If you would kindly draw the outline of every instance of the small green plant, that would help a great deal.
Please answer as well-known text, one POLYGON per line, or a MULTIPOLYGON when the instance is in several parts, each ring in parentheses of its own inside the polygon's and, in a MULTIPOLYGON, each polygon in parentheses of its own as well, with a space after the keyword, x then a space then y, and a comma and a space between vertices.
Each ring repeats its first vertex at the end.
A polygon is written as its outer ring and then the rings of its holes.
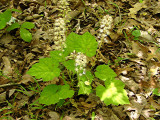
POLYGON ((132 33, 133 37, 134 35, 134 40, 139 40, 140 34, 141 36, 140 30, 133 30, 132 33))
POLYGON ((96 72, 91 72, 91 68, 87 68, 84 73, 84 71, 80 67, 76 69, 76 60, 73 54, 74 53, 82 53, 88 57, 89 58, 95 56, 98 45, 98 44, 94 36, 93 36, 88 32, 87 32, 82 35, 78 35, 72 32, 68 36, 66 40, 66 46, 67 46, 64 50, 60 51, 56 50, 57 51, 51 51, 50 53, 50 57, 40 59, 38 63, 34 64, 29 70, 27 73, 33 76, 37 79, 43 78, 43 81, 48 81, 52 80, 56 77, 63 78, 64 84, 65 85, 60 85, 52 84, 45 87, 41 93, 39 100, 39 103, 49 105, 53 104, 57 104, 57 103, 61 105, 61 101, 63 102, 66 98, 70 98, 74 95, 75 91, 72 88, 72 86, 69 86, 70 80, 66 80, 63 75, 64 67, 70 72, 67 73, 72 73, 74 77, 77 76, 75 81, 77 84, 78 89, 79 87, 78 94, 78 95, 82 94, 86 94, 88 95, 93 91, 91 86, 94 79, 96 77, 105 82, 105 86, 101 85, 98 85, 96 89, 96 95, 107 105, 112 104, 116 105, 123 104, 129 104, 129 102, 127 94, 125 90, 124 91, 124 86, 125 86, 123 82, 119 80, 116 80, 115 77, 117 76, 115 72, 108 66, 110 65, 100 65, 96 68, 96 72), (82 71, 77 71, 77 69, 81 70, 82 71))
POLYGON ((152 91, 154 95, 160 96, 160 88, 156 88, 152 91))
POLYGON ((5 12, 1 13, 0 14, 0 29, 4 29, 7 25, 8 24, 11 26, 8 26, 6 30, 9 32, 12 30, 13 30, 17 28, 21 29, 20 30, 20 35, 22 39, 26 42, 30 42, 32 39, 32 34, 28 31, 33 28, 34 28, 35 25, 33 23, 29 22, 24 22, 21 26, 19 23, 15 22, 15 18, 13 17, 12 16, 12 11, 18 12, 22 12, 16 9, 7 9, 5 12))
POLYGON ((34 28, 35 25, 33 23, 29 22, 24 22, 21 26, 20 24, 16 22, 17 23, 14 23, 6 29, 8 30, 6 31, 10 32, 10 31, 15 29, 18 28, 20 29, 20 35, 22 39, 26 42, 30 42, 32 39, 32 34, 28 31, 33 28, 34 28))

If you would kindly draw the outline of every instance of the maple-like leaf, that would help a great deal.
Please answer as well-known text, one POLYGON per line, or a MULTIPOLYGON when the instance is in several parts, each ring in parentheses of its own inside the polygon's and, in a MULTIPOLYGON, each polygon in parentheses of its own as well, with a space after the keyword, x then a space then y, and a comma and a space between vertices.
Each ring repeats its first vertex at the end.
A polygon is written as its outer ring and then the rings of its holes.
POLYGON ((129 100, 127 94, 127 93, 124 89, 125 84, 122 81, 113 79, 111 80, 109 80, 105 81, 105 87, 101 85, 99 85, 96 89, 96 94, 99 98, 100 96, 101 101, 105 101, 103 102, 107 105, 113 104, 114 105, 125 104, 129 104, 129 100))
POLYGON ((64 61, 63 64, 66 68, 74 73, 76 73, 75 68, 75 60, 67 60, 69 61, 64 61))
POLYGON ((51 84, 51 85, 46 86, 41 93, 39 100, 39 103, 49 105, 58 103, 61 99, 71 98, 74 94, 74 92, 72 89, 71 91, 69 85, 65 84, 67 85, 60 86, 62 85, 51 84))
POLYGON ((72 33, 69 34, 66 40, 67 48, 70 52, 73 52, 74 49, 76 52, 81 52, 85 54, 89 57, 91 57, 95 55, 96 53, 97 48, 98 44, 94 36, 93 36, 88 32, 84 33, 83 35, 79 35, 72 32, 72 33))
POLYGON ((54 61, 61 62, 65 61, 65 57, 69 54, 68 53, 67 51, 62 52, 64 51, 54 50, 56 51, 50 51, 50 56, 54 61))
POLYGON ((32 76, 36 76, 34 77, 38 79, 42 78, 44 82, 45 81, 54 80, 52 79, 59 76, 61 71, 60 70, 58 67, 59 64, 51 58, 42 58, 44 59, 40 59, 39 61, 40 62, 35 64, 29 69, 30 70, 26 73, 32 76))
POLYGON ((95 76, 100 79, 104 81, 109 79, 109 80, 117 76, 115 72, 108 66, 110 65, 99 65, 96 69, 95 76))

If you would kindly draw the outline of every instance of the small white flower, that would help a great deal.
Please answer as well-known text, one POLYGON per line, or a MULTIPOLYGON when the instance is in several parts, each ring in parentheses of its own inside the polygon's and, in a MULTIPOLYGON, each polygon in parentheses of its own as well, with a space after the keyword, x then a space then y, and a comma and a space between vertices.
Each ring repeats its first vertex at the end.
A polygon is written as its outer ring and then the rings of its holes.
POLYGON ((82 76, 84 74, 80 73, 79 76, 82 76))
POLYGON ((59 56, 62 56, 62 53, 59 53, 59 56))
POLYGON ((75 68, 75 71, 78 72, 78 68, 75 68))
POLYGON ((85 85, 90 85, 89 81, 85 81, 85 83, 84 81, 85 85))

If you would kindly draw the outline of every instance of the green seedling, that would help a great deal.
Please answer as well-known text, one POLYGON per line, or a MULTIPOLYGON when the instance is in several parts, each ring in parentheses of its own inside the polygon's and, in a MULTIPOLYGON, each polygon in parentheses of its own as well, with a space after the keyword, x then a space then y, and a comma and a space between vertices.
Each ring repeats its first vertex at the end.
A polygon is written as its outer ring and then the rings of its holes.
POLYGON ((2 13, 0 13, 0 29, 3 29, 7 26, 5 25, 12 23, 10 22, 14 22, 13 18, 12 20, 13 16, 12 18, 12 13, 13 11, 21 13, 22 12, 16 9, 8 9, 2 13))
POLYGON ((132 33, 133 37, 134 35, 134 40, 139 40, 139 38, 141 34, 140 30, 133 30, 132 33))
POLYGON ((22 39, 26 42, 31 42, 32 38, 32 34, 28 31, 33 28, 34 28, 35 25, 33 23, 29 22, 24 22, 21 26, 20 24, 16 22, 17 23, 14 23, 10 26, 7 28, 8 33, 9 32, 17 28, 21 29, 20 30, 20 35, 22 39))
POLYGON ((4 29, 7 25, 11 25, 6 29, 9 33, 12 29, 13 30, 17 28, 19 28, 20 32, 20 35, 22 39, 26 42, 30 42, 32 39, 32 34, 28 31, 33 28, 34 28, 35 25, 33 23, 29 22, 24 22, 21 26, 19 23, 15 22, 16 18, 12 17, 12 12, 15 11, 13 12, 17 12, 21 13, 22 12, 16 9, 7 9, 5 12, 1 13, 0 14, 0 29, 4 29))
POLYGON ((99 85, 96 89, 96 94, 106 105, 115 104, 113 105, 125 104, 129 104, 129 102, 127 94, 125 90, 124 89, 125 84, 121 81, 120 80, 116 80, 115 77, 117 76, 115 72, 108 66, 110 65, 101 65, 96 68, 96 72, 90 72, 91 68, 86 70, 86 72, 80 75, 75 69, 76 68, 75 63, 75 57, 72 57, 71 54, 74 50, 76 53, 80 52, 87 56, 89 58, 90 58, 96 55, 96 51, 98 47, 98 44, 94 36, 93 36, 88 32, 87 32, 82 35, 78 35, 72 32, 73 33, 70 33, 66 39, 66 46, 68 47, 61 51, 55 50, 57 51, 51 51, 50 53, 50 57, 40 59, 38 63, 34 64, 29 70, 27 73, 33 76, 37 79, 43 79, 43 81, 48 81, 52 80, 56 77, 63 78, 64 84, 65 85, 59 85, 53 84, 46 86, 40 94, 39 103, 47 105, 56 104, 58 105, 56 106, 60 106, 62 105, 64 100, 73 96, 75 92, 78 92, 78 95, 82 94, 86 94, 88 95, 93 92, 92 87, 91 85, 95 78, 97 78, 101 81, 105 81, 105 86, 99 85), (63 71, 64 72, 63 68, 59 67, 63 65, 66 69, 66 70, 73 74, 69 76, 74 78, 75 74, 77 76, 75 81, 77 85, 78 89, 78 91, 74 91, 69 84, 70 81, 65 79, 64 75, 63 71), (71 59, 66 59, 66 58, 70 58, 71 59))
POLYGON ((160 96, 160 88, 156 88, 152 91, 154 95, 160 96))

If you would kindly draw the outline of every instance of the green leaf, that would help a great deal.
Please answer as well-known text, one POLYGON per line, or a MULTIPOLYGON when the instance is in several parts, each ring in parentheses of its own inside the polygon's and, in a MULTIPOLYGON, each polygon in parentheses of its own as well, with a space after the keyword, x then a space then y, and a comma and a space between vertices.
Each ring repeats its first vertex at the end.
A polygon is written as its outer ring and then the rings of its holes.
POLYGON ((30 22, 24 22, 21 26, 21 28, 31 29, 35 27, 35 24, 34 24, 30 22))
POLYGON ((75 68, 75 61, 73 60, 67 60, 69 61, 64 61, 63 64, 66 68, 74 73, 76 73, 75 68))
POLYGON ((8 22, 10 21, 12 14, 10 9, 8 9, 4 12, 3 12, 1 17, 5 18, 5 21, 8 22))
POLYGON ((96 69, 95 76, 100 79, 104 81, 109 80, 117 76, 117 74, 107 65, 99 65, 96 69))
POLYGON ((93 76, 91 72, 87 70, 85 75, 84 73, 82 76, 79 76, 79 80, 80 80, 78 84, 79 88, 80 88, 78 92, 78 95, 83 94, 88 94, 88 96, 91 92, 92 87, 91 86, 92 81, 94 77, 93 76))
POLYGON ((39 103, 49 105, 58 103, 61 99, 71 98, 74 94, 74 92, 72 89, 71 91, 69 85, 62 85, 64 86, 52 84, 47 86, 46 86, 41 93, 39 101, 39 103))
POLYGON ((61 71, 60 70, 58 67, 59 64, 56 62, 55 62, 50 58, 42 58, 44 59, 40 59, 39 61, 40 62, 33 65, 32 66, 27 73, 28 74, 32 76, 36 76, 34 77, 38 79, 42 78, 44 82, 45 81, 49 81, 54 79, 54 78, 59 76, 61 71))
POLYGON ((55 61, 60 62, 65 61, 65 57, 68 55, 65 55, 65 53, 61 51, 57 50, 53 51, 50 51, 50 57, 55 61))
POLYGON ((1 14, 0 17, 0 29, 1 29, 5 28, 7 23, 5 19, 6 18, 1 17, 1 14))
POLYGON ((141 34, 140 30, 134 30, 133 32, 132 30, 132 35, 135 37, 139 37, 141 34))
POLYGON ((7 10, 4 12, 0 14, 0 29, 2 29, 6 27, 8 21, 9 23, 10 20, 12 15, 11 10, 7 9, 9 10, 7 10))
POLYGON ((7 28, 7 31, 11 32, 9 31, 13 30, 17 28, 20 28, 20 25, 17 23, 13 23, 12 25, 7 28))
POLYGON ((155 88, 153 91, 153 94, 159 96, 160 96, 160 94, 159 90, 160 88, 155 88))
POLYGON ((101 101, 105 101, 103 102, 107 105, 113 104, 114 105, 125 104, 129 104, 129 99, 127 95, 127 93, 124 89, 124 85, 125 86, 123 82, 119 80, 118 80, 113 79, 109 81, 105 81, 105 87, 100 85, 100 87, 99 85, 96 89, 96 94, 99 98, 100 96, 101 101))
POLYGON ((23 28, 20 28, 20 35, 21 37, 24 41, 29 42, 32 40, 32 34, 27 30, 23 28))
POLYGON ((73 50, 76 50, 76 52, 81 52, 85 54, 89 57, 91 57, 95 55, 96 53, 97 48, 98 44, 94 36, 93 36, 88 32, 84 33, 83 35, 79 35, 72 32, 72 33, 69 34, 66 40, 67 47, 71 53, 73 50))
POLYGON ((89 85, 87 85, 83 82, 81 80, 78 84, 79 88, 78 95, 83 94, 87 94, 88 96, 91 92, 92 87, 89 85))

